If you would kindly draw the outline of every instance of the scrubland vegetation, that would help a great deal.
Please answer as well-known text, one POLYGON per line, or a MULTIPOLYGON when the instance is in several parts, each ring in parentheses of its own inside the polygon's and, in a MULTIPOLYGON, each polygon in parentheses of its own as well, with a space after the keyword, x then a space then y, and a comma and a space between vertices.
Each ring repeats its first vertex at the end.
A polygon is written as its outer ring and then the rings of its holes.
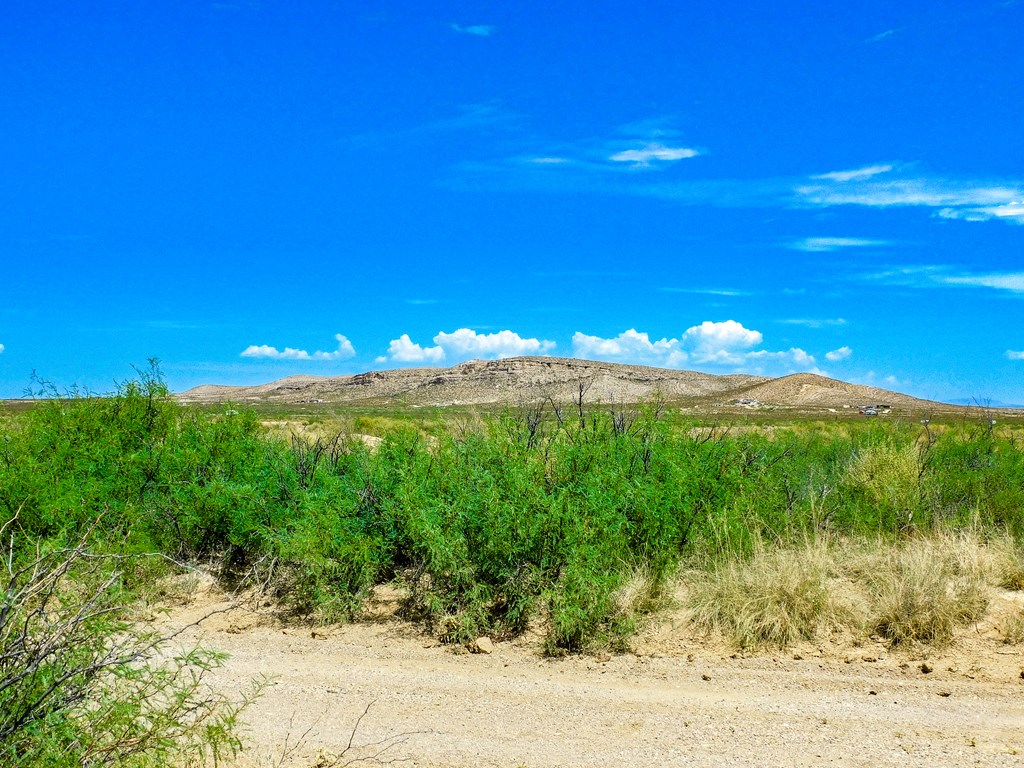
MULTIPOLYGON (((227 585, 260 585, 296 616, 327 622, 354 618, 375 585, 395 581, 404 588, 403 613, 446 641, 461 642, 486 634, 501 639, 541 626, 550 654, 627 645, 642 616, 666 602, 671 586, 682 580, 695 627, 723 632, 739 646, 785 645, 837 628, 885 637, 893 644, 949 642, 955 628, 982 615, 990 588, 1022 589, 1024 579, 1024 437, 981 419, 932 426, 894 421, 803 423, 784 428, 740 429, 668 419, 659 404, 631 409, 549 404, 426 428, 414 421, 365 417, 355 428, 384 438, 373 449, 352 434, 322 428, 296 433, 265 429, 251 410, 204 411, 175 404, 155 367, 103 398, 56 394, 19 413, 0 412, 0 517, 7 547, 0 624, 0 762, 6 765, 140 764, 217 754, 238 745, 232 728, 238 708, 207 693, 201 676, 218 658, 199 651, 168 656, 166 640, 133 628, 131 606, 177 561, 210 565, 227 585)), ((1006 626, 1006 642, 1021 642, 1023 621, 1015 618, 1006 626)))

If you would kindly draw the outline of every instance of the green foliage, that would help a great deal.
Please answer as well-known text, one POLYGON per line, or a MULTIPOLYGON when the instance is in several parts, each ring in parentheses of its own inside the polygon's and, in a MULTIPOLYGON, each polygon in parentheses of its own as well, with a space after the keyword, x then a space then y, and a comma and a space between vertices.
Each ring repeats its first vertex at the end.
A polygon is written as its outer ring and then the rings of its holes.
POLYGON ((374 585, 397 579, 408 587, 405 615, 422 620, 443 639, 458 643, 482 634, 513 636, 535 621, 544 623, 552 652, 624 643, 636 623, 617 598, 635 573, 642 572, 653 595, 684 560, 755 557, 761 541, 796 542, 820 533, 899 537, 934 529, 979 526, 986 531, 1024 537, 1024 452, 1012 434, 1002 435, 988 423, 937 430, 890 422, 747 427, 667 422, 661 405, 635 409, 600 409, 579 401, 568 407, 550 403, 488 417, 457 414, 448 428, 373 414, 353 419, 354 430, 384 437, 372 451, 358 438, 304 429, 302 436, 266 432, 253 412, 231 408, 207 411, 176 405, 155 365, 105 397, 51 391, 33 408, 0 420, 0 511, 18 515, 24 533, 57 543, 72 541, 84 525, 102 515, 94 544, 117 551, 151 551, 220 561, 225 578, 277 574, 273 584, 291 608, 326 621, 354 617, 374 585))
MULTIPOLYGON (((155 766, 213 759, 233 753, 240 747, 236 722, 242 706, 213 693, 205 684, 204 674, 221 663, 223 657, 203 649, 177 650, 169 638, 128 623, 118 567, 132 560, 94 554, 81 543, 18 558, 15 543, 22 534, 16 531, 5 559, 0 594, 0 764, 14 768, 42 766, 155 766)), ((0 531, 8 534, 16 521, 11 519, 0 531)))

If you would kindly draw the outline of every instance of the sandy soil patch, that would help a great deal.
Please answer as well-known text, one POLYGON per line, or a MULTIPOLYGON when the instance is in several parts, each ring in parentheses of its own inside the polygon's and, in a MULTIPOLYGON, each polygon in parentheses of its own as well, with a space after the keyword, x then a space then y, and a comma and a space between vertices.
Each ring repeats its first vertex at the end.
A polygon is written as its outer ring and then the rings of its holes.
POLYGON ((367 757, 390 745, 379 759, 426 768, 482 766, 766 766, 935 766, 944 765, 1019 766, 1024 760, 1024 649, 995 642, 992 626, 976 625, 945 651, 894 652, 882 643, 856 644, 847 636, 774 654, 740 655, 717 642, 689 635, 681 617, 666 614, 637 639, 633 654, 542 658, 537 637, 495 644, 490 654, 441 645, 414 626, 393 619, 394 594, 384 590, 369 621, 327 628, 281 624, 270 609, 235 606, 215 590, 199 589, 190 605, 177 607, 167 621, 181 626, 215 609, 226 609, 186 632, 185 639, 228 652, 231 658, 211 679, 220 690, 242 690, 255 676, 272 678, 263 695, 247 712, 248 746, 238 766, 327 766, 346 749, 355 724, 369 704, 345 758, 367 757))

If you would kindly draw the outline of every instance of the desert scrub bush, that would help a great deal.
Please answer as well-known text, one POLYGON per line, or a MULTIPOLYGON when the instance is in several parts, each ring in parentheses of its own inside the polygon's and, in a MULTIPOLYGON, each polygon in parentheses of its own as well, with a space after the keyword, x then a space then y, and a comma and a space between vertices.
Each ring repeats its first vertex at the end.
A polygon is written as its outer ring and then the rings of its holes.
POLYGON ((919 523, 921 504, 922 447, 917 443, 901 443, 896 437, 886 436, 880 440, 860 447, 854 454, 848 467, 846 485, 853 498, 854 519, 847 522, 867 529, 873 522, 881 531, 894 532, 910 529, 919 523))
MULTIPOLYGON (((14 768, 115 765, 142 766, 194 763, 235 753, 239 748, 238 717, 246 702, 233 703, 206 686, 204 675, 222 662, 222 656, 199 648, 179 652, 172 647, 173 638, 131 625, 119 589, 121 558, 92 554, 82 542, 70 547, 18 553, 16 531, 4 555, 0 590, 0 764, 14 768)), ((0 527, 0 533, 12 533, 14 520, 0 527)))
POLYGON ((834 570, 832 554, 823 542, 809 542, 800 547, 767 547, 761 542, 749 559, 725 558, 707 570, 691 570, 686 576, 691 622, 700 629, 719 632, 728 637, 740 648, 777 647, 784 648, 800 640, 811 640, 821 631, 844 625, 851 620, 852 612, 836 594, 830 583, 834 570))
POLYGON ((974 546, 955 536, 934 535, 909 539, 896 546, 881 548, 859 566, 870 596, 869 627, 894 645, 917 642, 938 645, 952 641, 956 628, 980 619, 988 605, 984 571, 976 565, 976 557, 964 555, 964 548, 974 546))

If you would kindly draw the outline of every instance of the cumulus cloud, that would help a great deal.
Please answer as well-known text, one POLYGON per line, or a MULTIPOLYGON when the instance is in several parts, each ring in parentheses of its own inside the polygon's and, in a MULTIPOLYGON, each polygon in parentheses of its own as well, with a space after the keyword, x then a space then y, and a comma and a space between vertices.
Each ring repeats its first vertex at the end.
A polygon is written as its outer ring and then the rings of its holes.
POLYGON ((267 345, 251 345, 241 352, 240 356, 244 357, 280 360, 313 361, 326 361, 352 358, 355 354, 354 346, 343 334, 336 334, 335 338, 338 343, 337 349, 331 352, 317 351, 311 354, 305 350, 289 347, 279 350, 275 347, 267 345))
POLYGON ((656 143, 649 143, 638 149, 632 149, 621 151, 611 155, 609 159, 615 162, 629 163, 634 167, 650 167, 656 162, 671 162, 695 157, 700 154, 696 149, 685 147, 671 147, 656 143))
POLYGON ((490 36, 496 31, 496 27, 482 24, 465 26, 453 23, 448 26, 454 31, 461 34, 466 34, 485 37, 490 36))
POLYGON ((2 344, 0 344, 0 353, 1 355, 4 351, 5 350, 5 346, 2 344))
MULTIPOLYGON (((1005 354, 1007 359, 1014 360, 1024 360, 1024 351, 1007 350, 1005 354)), ((0 351, 2 351, 2 345, 0 345, 0 351)))
POLYGON ((721 322, 704 321, 701 325, 692 327, 686 330, 682 337, 684 345, 692 349, 695 359, 700 362, 730 362, 737 359, 737 352, 759 345, 763 340, 762 334, 755 330, 746 329, 741 323, 732 320, 721 322))
POLYGON ((799 348, 777 351, 754 349, 764 340, 760 332, 746 328, 738 321, 729 320, 720 322, 706 321, 699 325, 690 327, 678 338, 664 338, 653 341, 648 334, 631 329, 609 339, 576 332, 572 341, 573 355, 578 358, 598 359, 639 364, 646 364, 669 368, 678 368, 686 364, 695 364, 747 369, 752 372, 808 370, 819 373, 814 356, 799 348))
POLYGON ((444 350, 439 346, 425 348, 413 342, 408 334, 402 334, 399 338, 390 341, 388 351, 386 355, 376 358, 377 362, 393 361, 398 362, 442 362, 445 356, 444 350))
POLYGON ((377 358, 376 362, 434 362, 463 360, 473 358, 499 358, 546 353, 556 347, 555 342, 533 338, 524 338, 508 329, 493 333, 480 333, 468 328, 460 328, 450 333, 442 332, 433 337, 434 347, 424 347, 412 341, 409 335, 405 334, 390 342, 387 354, 377 358))
POLYGON ((467 328, 461 328, 451 333, 440 333, 434 337, 434 342, 443 348, 447 354, 457 357, 495 357, 499 358, 542 353, 555 348, 555 342, 533 338, 524 338, 509 330, 503 330, 495 333, 481 334, 467 328))
POLYGON ((688 355, 681 347, 680 339, 663 339, 651 342, 649 334, 630 329, 615 337, 607 339, 582 333, 577 330, 572 339, 573 355, 578 358, 646 363, 668 367, 675 367, 687 361, 688 355))
POLYGON ((841 237, 807 237, 789 244, 790 248, 806 252, 833 252, 844 248, 877 247, 889 245, 889 241, 859 238, 841 237))
POLYGON ((843 346, 835 350, 830 351, 825 354, 826 359, 832 362, 839 362, 848 359, 852 354, 852 349, 847 346, 843 346))

